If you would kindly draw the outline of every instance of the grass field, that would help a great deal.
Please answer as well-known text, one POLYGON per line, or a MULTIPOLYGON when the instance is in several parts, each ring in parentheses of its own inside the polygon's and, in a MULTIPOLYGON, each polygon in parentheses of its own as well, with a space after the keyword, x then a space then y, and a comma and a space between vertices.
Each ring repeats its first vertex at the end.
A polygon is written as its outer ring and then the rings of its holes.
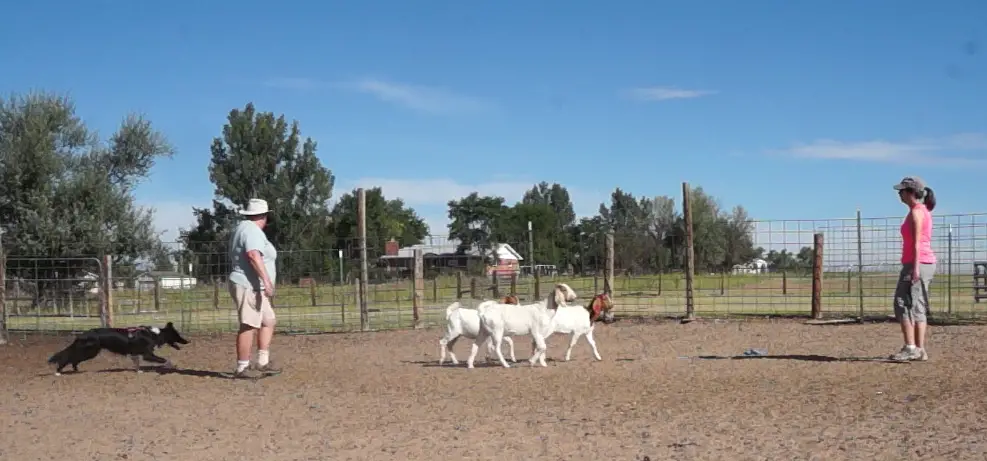
MULTIPOLYGON (((810 313, 812 284, 809 276, 785 276, 775 273, 756 275, 697 275, 694 280, 695 312, 700 316, 764 315, 806 315, 810 313)), ((237 326, 225 285, 205 285, 186 290, 162 289, 156 300, 153 291, 117 290, 113 292, 114 323, 118 325, 153 324, 173 321, 184 331, 234 331, 237 326)), ((276 293, 275 304, 281 330, 297 332, 351 331, 360 329, 360 315, 355 285, 306 287, 280 286, 276 293)), ((613 293, 618 317, 682 316, 686 311, 685 279, 680 275, 615 276, 613 293)), ((897 274, 866 274, 858 281, 857 274, 827 273, 824 277, 822 293, 823 313, 827 316, 854 316, 859 312, 861 303, 859 287, 863 287, 863 304, 865 316, 891 314, 890 301, 897 274)), ((99 325, 99 298, 95 295, 72 301, 70 314, 65 300, 61 300, 59 312, 31 310, 24 301, 8 300, 8 329, 15 330, 55 331, 84 329, 99 325)), ((413 327, 413 287, 410 280, 368 285, 368 322, 371 329, 378 330, 413 327)), ((931 289, 934 313, 963 318, 979 318, 987 309, 987 301, 982 306, 973 301, 973 278, 969 275, 950 277, 942 273, 935 278, 931 289)), ((446 306, 457 299, 457 282, 454 276, 425 281, 424 298, 420 316, 424 326, 442 324, 446 306)), ((603 290, 603 279, 599 277, 559 277, 541 279, 540 294, 545 296, 554 283, 567 282, 584 300, 603 290)), ((476 278, 475 296, 471 296, 470 278, 463 278, 461 298, 464 305, 473 306, 481 300, 494 298, 490 279, 476 278)), ((532 299, 533 279, 520 279, 513 290, 524 300, 532 299)), ((498 285, 499 296, 511 293, 510 284, 498 285)))

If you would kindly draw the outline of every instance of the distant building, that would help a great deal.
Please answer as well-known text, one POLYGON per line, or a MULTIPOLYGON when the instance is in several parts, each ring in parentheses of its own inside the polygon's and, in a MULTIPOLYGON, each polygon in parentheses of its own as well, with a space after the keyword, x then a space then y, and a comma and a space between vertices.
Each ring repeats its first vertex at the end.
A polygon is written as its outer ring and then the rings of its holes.
POLYGON ((487 275, 496 272, 501 275, 519 271, 519 261, 523 260, 520 254, 508 244, 496 244, 485 257, 479 249, 474 246, 461 254, 457 253, 460 244, 458 240, 450 239, 438 244, 419 244, 401 248, 393 239, 385 244, 385 255, 381 256, 378 263, 389 271, 403 272, 412 270, 414 262, 414 253, 416 249, 421 249, 423 253, 423 267, 427 269, 434 268, 460 269, 464 270, 472 264, 485 264, 487 275))
POLYGON ((136 279, 137 288, 144 290, 153 290, 156 282, 161 289, 190 289, 195 287, 197 282, 194 277, 173 271, 149 271, 139 275, 136 279))

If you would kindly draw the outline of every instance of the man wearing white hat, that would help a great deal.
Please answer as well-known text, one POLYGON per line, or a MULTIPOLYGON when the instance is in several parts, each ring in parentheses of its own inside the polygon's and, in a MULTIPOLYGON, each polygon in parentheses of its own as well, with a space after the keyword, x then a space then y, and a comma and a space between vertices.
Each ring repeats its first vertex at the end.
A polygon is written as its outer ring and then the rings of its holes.
POLYGON ((234 377, 255 377, 256 372, 267 374, 277 374, 282 371, 270 362, 269 349, 274 334, 275 316, 271 301, 274 294, 277 251, 263 232, 268 220, 268 203, 261 199, 250 199, 246 207, 238 211, 244 217, 234 230, 229 244, 229 256, 232 268, 229 278, 229 289, 236 306, 240 326, 236 342, 237 360, 234 377), (256 370, 250 370, 250 357, 255 335, 258 348, 256 370))

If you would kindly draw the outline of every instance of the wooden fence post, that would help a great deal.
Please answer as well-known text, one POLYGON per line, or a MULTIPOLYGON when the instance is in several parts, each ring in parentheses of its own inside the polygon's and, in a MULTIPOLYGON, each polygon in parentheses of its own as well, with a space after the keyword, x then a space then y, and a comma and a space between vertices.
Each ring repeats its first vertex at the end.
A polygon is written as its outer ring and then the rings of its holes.
POLYGON ((694 276, 695 268, 694 241, 693 222, 690 192, 690 188, 687 182, 683 182, 682 186, 683 194, 683 211, 686 239, 686 268, 685 272, 686 284, 686 312, 684 321, 692 321, 695 317, 694 292, 694 276))
POLYGON ((822 295, 823 273, 823 260, 824 238, 822 233, 816 233, 814 236, 814 255, 813 264, 812 287, 811 316, 814 319, 820 319, 822 316, 822 295))
POLYGON ((432 298, 434 302, 438 302, 438 277, 432 279, 433 283, 432 284, 432 298))
MULTIPOLYGON (((6 255, 1 242, 0 245, 0 345, 5 345, 9 343, 8 330, 8 312, 6 302, 6 255)), ((0 230, 0 236, 2 236, 2 230, 0 230)))
POLYGON ((220 296, 219 283, 217 278, 213 277, 213 298, 214 310, 218 310, 220 306, 220 296))
POLYGON ((160 278, 156 277, 153 280, 154 285, 153 288, 153 303, 155 312, 160 312, 161 297, 160 288, 160 278))
POLYGON ((517 295, 517 280, 518 276, 517 272, 513 272, 511 273, 510 284, 510 295, 517 295))
POLYGON ((532 268, 534 276, 534 281, 533 296, 532 303, 536 300, 540 299, 540 273, 532 268))
POLYGON ((782 271, 782 287, 783 295, 787 295, 788 294, 787 285, 787 271, 782 271))
POLYGON ((494 269, 492 272, 491 286, 492 290, 492 295, 494 299, 500 298, 499 283, 499 273, 497 269, 494 269))
MULTIPOLYGON (((362 294, 360 289, 361 283, 358 276, 353 281, 355 297, 354 298, 355 303, 353 305, 357 307, 358 311, 364 304, 362 300, 362 294)), ((363 318, 366 314, 361 311, 361 324, 363 318)))
POLYGON ((417 247, 414 251, 414 256, 413 277, 414 281, 413 304, 413 312, 414 328, 421 328, 420 312, 423 307, 425 283, 424 281, 423 260, 423 250, 417 247))
POLYGON ((318 304, 316 281, 314 277, 310 278, 309 286, 311 306, 315 308, 318 304))
POLYGON ((362 332, 369 330, 369 313, 367 305, 368 279, 367 231, 366 226, 366 191, 362 188, 358 188, 357 192, 358 198, 358 231, 360 258, 360 274, 359 293, 361 328, 362 332))
POLYGON ((103 310, 101 313, 101 323, 106 327, 113 327, 113 293, 112 266, 112 255, 104 255, 103 259, 102 290, 105 293, 103 298, 104 300, 103 310))
POLYGON ((462 271, 456 271, 456 299, 461 301, 463 293, 463 275, 462 271))
MULTIPOLYGON (((605 263, 604 286, 603 290, 608 296, 613 297, 615 255, 614 246, 614 233, 607 232, 605 239, 605 263)), ((599 293, 594 293, 595 295, 599 293)))
POLYGON ((473 299, 477 299, 477 278, 475 277, 471 277, 470 280, 470 298, 473 299))

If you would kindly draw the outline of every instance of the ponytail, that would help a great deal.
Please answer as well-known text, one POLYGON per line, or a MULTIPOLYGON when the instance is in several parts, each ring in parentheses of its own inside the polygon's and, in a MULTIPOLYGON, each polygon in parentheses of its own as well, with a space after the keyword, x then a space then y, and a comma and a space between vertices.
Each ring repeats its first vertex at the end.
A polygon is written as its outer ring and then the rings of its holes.
POLYGON ((929 211, 933 211, 936 205, 936 200, 935 195, 933 191, 930 187, 925 187, 924 192, 925 197, 924 198, 924 204, 929 211))

